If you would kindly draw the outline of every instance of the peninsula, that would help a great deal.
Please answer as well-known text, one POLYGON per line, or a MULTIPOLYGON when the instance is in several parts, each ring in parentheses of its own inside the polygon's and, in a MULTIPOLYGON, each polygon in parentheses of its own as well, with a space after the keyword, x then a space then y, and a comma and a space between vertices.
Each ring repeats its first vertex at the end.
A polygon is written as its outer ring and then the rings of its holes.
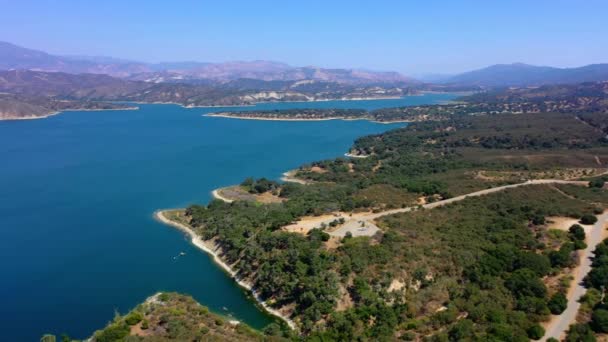
MULTIPOLYGON (((440 339, 465 337, 518 341, 571 334, 568 327, 580 289, 571 279, 581 280, 590 269, 584 261, 601 242, 608 206, 608 191, 605 187, 608 169, 608 114, 601 108, 587 113, 565 107, 562 112, 498 113, 483 112, 451 114, 444 119, 414 122, 406 127, 357 139, 348 153, 353 156, 313 162, 288 173, 295 182, 280 183, 265 179, 248 179, 232 187, 217 189, 218 198, 205 205, 192 205, 187 208, 158 212, 156 218, 187 233, 197 247, 212 255, 215 261, 269 312, 283 319, 285 325, 264 330, 269 336, 318 340, 378 340, 395 339, 416 340, 431 336, 440 339)), ((581 100, 575 86, 569 95, 559 92, 565 102, 585 106, 594 101, 581 100)), ((529 99, 536 90, 529 90, 525 106, 541 103, 529 99)), ((505 107, 515 104, 501 99, 492 106, 505 107)), ((602 306, 597 303, 588 309, 601 315, 602 306)), ((450 104, 427 107, 438 112, 450 104)), ((559 103, 543 95, 542 103, 559 103)))

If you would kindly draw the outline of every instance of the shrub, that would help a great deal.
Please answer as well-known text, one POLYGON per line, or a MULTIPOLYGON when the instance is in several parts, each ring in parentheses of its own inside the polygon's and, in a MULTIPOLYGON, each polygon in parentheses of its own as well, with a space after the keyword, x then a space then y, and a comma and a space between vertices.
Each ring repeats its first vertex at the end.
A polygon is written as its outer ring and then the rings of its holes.
POLYGON ((602 333, 608 333, 608 310, 602 309, 595 309, 592 314, 591 327, 595 332, 602 333))
POLYGON ((584 240, 586 235, 584 230, 583 227, 578 224, 573 224, 569 229, 569 235, 571 239, 576 240, 584 240))
POLYGON ((595 179, 589 182, 589 187, 592 188, 600 188, 604 187, 605 183, 606 182, 602 179, 595 179))
POLYGON ((280 336, 282 332, 281 327, 276 323, 272 323, 268 325, 263 329, 264 334, 270 336, 280 336))
POLYGON ((109 326, 96 334, 95 339, 98 342, 112 342, 120 340, 128 335, 131 329, 125 324, 120 324, 116 323, 109 326))
POLYGON ((545 333, 545 329, 541 326, 538 324, 536 324, 532 326, 527 330, 527 334, 530 339, 537 340, 543 337, 545 333))
POLYGON ((587 342, 595 342, 596 339, 591 329, 588 324, 574 324, 570 326, 565 339, 566 342, 578 342, 582 341, 587 342))
POLYGON ((133 311, 125 317, 125 322, 130 326, 132 326, 140 322, 143 318, 142 314, 136 311, 133 311))
POLYGON ((594 224, 597 222, 597 218, 594 215, 590 214, 586 214, 581 217, 580 222, 582 224, 589 225, 594 224))
POLYGON ((587 247, 586 243, 582 240, 575 240, 574 242, 574 246, 575 250, 581 250, 586 248, 587 247))
POLYGON ((519 298, 527 296, 542 298, 546 295, 546 287, 533 271, 528 269, 521 269, 516 271, 505 281, 505 285, 515 296, 519 298))
POLYGON ((563 293, 559 292, 557 293, 556 293, 552 296, 547 304, 552 314, 557 315, 561 314, 567 307, 567 299, 566 297, 563 293))

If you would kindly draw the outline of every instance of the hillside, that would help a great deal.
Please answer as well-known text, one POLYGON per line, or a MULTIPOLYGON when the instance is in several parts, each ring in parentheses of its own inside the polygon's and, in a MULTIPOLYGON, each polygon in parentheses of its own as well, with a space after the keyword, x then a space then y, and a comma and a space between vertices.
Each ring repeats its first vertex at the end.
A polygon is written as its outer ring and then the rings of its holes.
POLYGON ((491 87, 518 86, 535 86, 547 84, 559 84, 608 81, 608 64, 597 64, 584 66, 576 68, 560 68, 528 65, 521 63, 515 63, 513 64, 502 64, 490 66, 486 68, 463 73, 446 79, 442 83, 473 85, 491 87))
MULTIPOLYGON (((202 306, 189 296, 172 293, 158 293, 123 316, 117 316, 105 327, 95 332, 89 341, 94 342, 139 341, 281 341, 281 338, 269 338, 253 330, 249 327, 237 321, 231 321, 224 317, 209 312, 206 307, 202 306)), ((40 341, 54 341, 52 335, 45 335, 40 341)), ((66 337, 62 337, 64 341, 66 337)))
POLYGON ((267 81, 247 79, 237 80, 226 83, 158 83, 127 80, 99 74, 74 74, 59 72, 49 72, 26 70, 0 71, 0 92, 18 95, 26 97, 50 97, 57 100, 100 101, 115 101, 176 103, 186 106, 208 106, 251 105, 259 102, 278 101, 315 101, 319 100, 400 97, 412 92, 409 88, 374 86, 358 86, 332 82, 308 81, 267 81))
POLYGON ((469 115, 485 115, 503 113, 536 113, 553 112, 568 113, 601 112, 608 113, 608 82, 598 82, 567 85, 548 85, 539 87, 511 88, 505 88, 485 91, 462 97, 453 103, 441 105, 410 106, 397 108, 386 108, 370 111, 361 110, 319 109, 310 109, 259 111, 238 111, 213 113, 207 115, 211 116, 217 116, 246 119, 289 120, 363 119, 381 122, 395 122, 404 121, 411 122, 448 120, 456 116, 469 115))
POLYGON ((137 109, 134 106, 125 104, 113 103, 94 101, 70 100, 57 100, 50 97, 36 96, 27 96, 7 94, 0 94, 0 120, 36 119, 45 117, 56 114, 61 111, 76 110, 116 110, 137 109))
POLYGON ((295 321, 306 336, 331 340, 417 338, 434 334, 441 339, 450 336, 474 336, 478 339, 525 340, 538 335, 540 324, 550 318, 549 303, 553 295, 565 290, 558 286, 575 265, 577 245, 562 234, 554 232, 549 217, 579 217, 608 206, 608 192, 575 185, 530 185, 427 210, 403 210, 398 214, 380 217, 383 210, 418 205, 498 186, 536 178, 576 178, 605 171, 608 149, 599 125, 608 121, 607 115, 547 114, 459 116, 446 121, 414 123, 405 128, 358 139, 353 148, 362 158, 327 160, 303 166, 294 176, 306 180, 308 185, 286 184, 272 191, 283 199, 281 203, 267 204, 238 201, 227 203, 215 201, 206 206, 192 206, 174 219, 189 225, 220 254, 223 260, 237 271, 238 277, 251 283, 261 297, 295 321))

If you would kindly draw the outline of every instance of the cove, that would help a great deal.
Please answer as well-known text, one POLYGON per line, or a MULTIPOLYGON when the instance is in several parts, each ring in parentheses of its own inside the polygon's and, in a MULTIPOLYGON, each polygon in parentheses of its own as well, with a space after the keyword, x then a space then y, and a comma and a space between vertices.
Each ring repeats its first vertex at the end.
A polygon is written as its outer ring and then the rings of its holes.
POLYGON ((175 291, 189 294, 213 311, 245 322, 256 328, 262 328, 274 320, 259 309, 241 289, 204 254, 190 244, 184 234, 155 221, 152 215, 157 209, 183 207, 193 203, 208 203, 212 189, 237 183, 250 176, 278 179, 282 173, 304 163, 343 155, 357 137, 382 132, 405 124, 380 124, 363 121, 342 121, 290 122, 243 120, 203 117, 205 113, 234 110, 311 108, 359 108, 368 109, 437 103, 455 98, 451 94, 427 94, 399 99, 363 101, 334 101, 307 103, 264 103, 253 107, 215 108, 184 108, 174 105, 141 105, 138 111, 67 112, 41 120, 0 121, 0 295, 0 317, 3 327, 3 341, 37 341, 43 333, 66 333, 75 338, 84 338, 110 321, 116 311, 123 313, 157 291, 175 291))

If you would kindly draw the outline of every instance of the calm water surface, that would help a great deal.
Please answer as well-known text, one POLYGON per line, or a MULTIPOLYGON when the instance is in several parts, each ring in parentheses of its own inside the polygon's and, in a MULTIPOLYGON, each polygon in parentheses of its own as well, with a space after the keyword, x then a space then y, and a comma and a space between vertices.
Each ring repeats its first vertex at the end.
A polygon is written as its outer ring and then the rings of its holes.
POLYGON ((68 112, 42 120, 0 121, 0 322, 3 341, 38 341, 43 332, 66 333, 75 338, 85 338, 112 319, 115 311, 123 313, 157 291, 177 291, 189 294, 215 312, 232 316, 260 329, 273 320, 259 309, 235 283, 213 264, 209 257, 196 249, 182 233, 155 221, 151 215, 159 208, 183 207, 193 203, 207 203, 214 188, 237 183, 249 176, 278 179, 282 173, 303 163, 343 155, 357 137, 403 126, 403 124, 379 124, 362 121, 285 122, 240 120, 204 117, 204 113, 221 110, 309 108, 359 108, 370 109, 442 102, 455 97, 447 94, 428 94, 392 100, 262 104, 255 107, 216 109, 199 108, 187 109, 172 105, 140 105, 139 111, 68 112), (182 250, 186 255, 174 259, 182 250))

